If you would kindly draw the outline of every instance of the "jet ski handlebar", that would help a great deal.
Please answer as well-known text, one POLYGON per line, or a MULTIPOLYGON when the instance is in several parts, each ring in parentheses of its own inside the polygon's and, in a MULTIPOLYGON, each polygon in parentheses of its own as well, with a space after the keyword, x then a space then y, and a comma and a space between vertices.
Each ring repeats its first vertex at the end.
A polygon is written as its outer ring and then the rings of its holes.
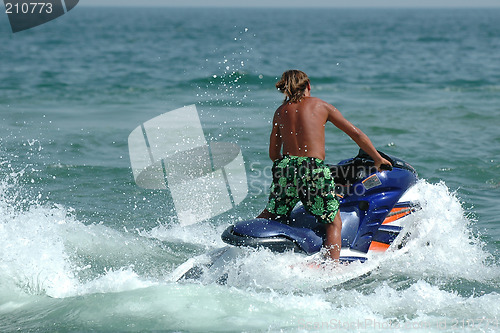
MULTIPOLYGON (((360 149, 358 155, 350 159, 345 160, 335 165, 329 165, 330 170, 334 176, 336 184, 352 184, 378 171, 374 167, 374 161, 367 153, 360 149)), ((410 165, 401 159, 391 156, 379 151, 380 155, 390 162, 393 165, 383 164, 380 167, 381 170, 392 171, 393 168, 400 169, 404 169, 413 173, 416 174, 415 169, 410 165)))
POLYGON ((383 170, 392 171, 393 168, 392 165, 386 164, 381 164, 380 169, 383 170))

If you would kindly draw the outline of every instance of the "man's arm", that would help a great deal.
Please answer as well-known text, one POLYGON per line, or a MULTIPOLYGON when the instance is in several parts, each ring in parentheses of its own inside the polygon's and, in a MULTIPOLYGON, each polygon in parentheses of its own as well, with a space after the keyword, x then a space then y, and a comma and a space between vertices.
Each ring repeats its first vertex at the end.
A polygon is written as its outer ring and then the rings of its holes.
POLYGON ((343 116, 335 107, 329 105, 328 112, 328 120, 331 122, 337 127, 348 135, 363 150, 371 157, 372 157, 375 163, 375 166, 379 171, 382 164, 393 165, 381 156, 373 145, 371 141, 366 134, 365 134, 358 128, 351 123, 346 119, 343 116))
POLYGON ((269 156, 272 161, 274 161, 282 157, 281 151, 282 145, 282 138, 277 120, 278 116, 277 117, 278 112, 276 112, 273 118, 273 124, 271 133, 270 138, 269 152, 269 156))

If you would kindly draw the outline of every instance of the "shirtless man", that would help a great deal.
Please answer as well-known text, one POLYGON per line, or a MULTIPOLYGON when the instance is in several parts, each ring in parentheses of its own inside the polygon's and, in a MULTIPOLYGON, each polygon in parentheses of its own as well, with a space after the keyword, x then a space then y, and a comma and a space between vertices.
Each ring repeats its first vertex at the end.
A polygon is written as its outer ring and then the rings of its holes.
POLYGON ((342 222, 338 213, 339 205, 334 193, 334 178, 329 169, 324 163, 325 155, 325 125, 328 121, 344 132, 356 142, 358 146, 371 156, 375 163, 375 167, 380 170, 381 165, 392 165, 379 154, 368 137, 360 130, 343 117, 341 113, 333 106, 322 100, 311 96, 310 80, 304 72, 297 70, 289 70, 284 73, 276 86, 286 96, 283 104, 275 111, 270 139, 269 156, 273 162, 273 180, 270 191, 269 201, 265 210, 257 217, 273 219, 279 216, 288 216, 296 204, 300 200, 308 212, 315 216, 319 222, 326 223, 326 238, 324 246, 327 250, 327 256, 335 261, 339 261, 341 242, 341 234, 342 222))

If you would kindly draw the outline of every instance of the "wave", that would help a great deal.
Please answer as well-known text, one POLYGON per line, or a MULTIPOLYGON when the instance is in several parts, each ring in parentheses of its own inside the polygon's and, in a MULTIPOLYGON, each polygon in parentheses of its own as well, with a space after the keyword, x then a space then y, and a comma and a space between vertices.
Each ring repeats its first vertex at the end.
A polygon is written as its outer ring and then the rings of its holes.
POLYGON ((229 70, 231 71, 221 70, 208 75, 198 77, 185 81, 184 85, 189 86, 193 86, 202 88, 217 87, 237 87, 243 85, 262 85, 267 86, 272 82, 276 82, 276 77, 262 73, 252 73, 241 70, 229 70))
MULTIPOLYGON (((494 257, 484 249, 485 245, 471 230, 472 221, 467 218, 460 202, 455 195, 451 193, 444 183, 432 184, 421 180, 407 195, 421 202, 422 209, 408 218, 409 227, 407 231, 410 235, 407 245, 401 250, 392 250, 373 260, 370 264, 375 268, 370 277, 362 282, 373 285, 385 280, 388 287, 398 289, 406 285, 427 284, 438 286, 460 280, 469 281, 469 287, 481 285, 488 293, 499 288, 500 269, 492 263, 494 257)), ((228 285, 240 288, 251 286, 257 289, 304 292, 321 293, 326 287, 336 285, 338 271, 326 272, 296 270, 292 265, 304 259, 292 253, 276 254, 266 250, 253 250, 234 264, 234 270, 228 275, 228 285)), ((464 285, 452 287, 446 292, 467 294, 472 291, 464 285)), ((361 287, 367 292, 367 286, 361 287)))
MULTIPOLYGON (((201 252, 224 245, 219 236, 227 223, 219 223, 215 226, 211 223, 196 224, 188 228, 171 224, 165 225, 161 224, 149 230, 139 229, 121 231, 103 224, 88 224, 75 218, 74 209, 55 204, 42 204, 37 201, 20 197, 15 189, 18 185, 15 176, 0 183, 0 281, 8 283, 29 294, 44 294, 54 297, 65 297, 106 290, 103 286, 115 277, 126 285, 135 285, 129 279, 136 280, 136 286, 148 286, 154 281, 161 281, 169 271, 184 260, 201 252), (158 257, 166 264, 160 269, 158 257)), ((380 276, 394 275, 419 280, 424 276, 430 277, 427 281, 463 279, 499 287, 496 281, 500 276, 498 267, 487 263, 494 261, 479 238, 471 232, 472 221, 467 218, 459 200, 449 190, 444 183, 432 184, 422 181, 409 193, 422 202, 423 209, 411 216, 410 239, 404 250, 391 252, 378 263, 380 276)), ((311 277, 305 273, 303 281, 290 267, 293 254, 278 255, 267 251, 256 251, 249 254, 233 277, 228 279, 240 288, 250 283, 274 289, 291 288, 303 290, 304 285, 309 285, 311 277)), ((314 276, 315 282, 312 287, 321 289, 332 281, 314 276)), ((239 218, 233 215, 228 221, 239 218)))
POLYGON ((151 244, 147 244, 131 236, 103 226, 95 225, 86 225, 76 220, 67 209, 59 206, 49 207, 34 206, 23 212, 16 212, 4 206, 1 210, 2 215, 0 235, 0 268, 0 284, 12 287, 22 293, 33 295, 44 295, 60 298, 99 292, 113 292, 139 288, 151 285, 151 281, 146 278, 138 276, 134 269, 137 263, 134 259, 151 257, 151 244))
POLYGON ((457 41, 450 38, 439 36, 424 36, 422 37, 417 38, 417 42, 428 43, 443 43, 453 42, 457 41))
POLYGON ((218 330, 228 324, 235 330, 309 330, 354 329, 343 327, 355 322, 359 329, 372 329, 376 325, 403 329, 408 327, 439 331, 438 324, 446 320, 450 326, 458 316, 494 319, 499 310, 500 269, 478 235, 472 232, 475 221, 468 217, 458 197, 443 183, 432 184, 422 180, 405 195, 420 202, 423 209, 409 216, 408 241, 403 249, 390 251, 368 263, 372 268, 371 275, 338 285, 336 271, 302 270, 292 266, 303 258, 293 253, 276 254, 266 250, 251 250, 237 262, 228 276, 227 285, 170 282, 169 275, 172 270, 190 257, 224 245, 218 237, 229 221, 240 218, 232 215, 227 221, 201 223, 186 227, 170 224, 160 224, 147 230, 141 227, 140 221, 129 221, 120 228, 87 222, 77 218, 74 209, 56 204, 42 203, 21 193, 18 173, 5 171, 0 178, 0 294, 0 329, 10 331, 23 319, 23 329, 53 330, 54 322, 60 330, 89 329, 113 328, 126 331, 135 324, 142 329, 218 330), (234 322, 235 317, 245 319, 234 322))
POLYGON ((88 224, 75 218, 75 210, 58 204, 41 204, 38 197, 30 198, 20 191, 19 177, 20 173, 3 174, 0 184, 0 285, 4 288, 16 290, 21 295, 46 295, 51 297, 62 298, 92 293, 120 291, 141 288, 152 285, 157 277, 168 272, 168 266, 164 269, 151 269, 151 263, 160 258, 168 262, 174 255, 159 242, 138 236, 137 232, 120 231, 102 224, 88 224))
POLYGON ((492 85, 493 83, 488 80, 484 79, 453 79, 455 80, 446 81, 442 83, 445 84, 447 88, 445 89, 452 91, 456 91, 456 90, 460 91, 462 89, 475 89, 479 88, 487 90, 491 90, 493 86, 492 85))
MULTIPOLYGON (((264 73, 251 72, 240 70, 232 70, 228 71, 224 70, 225 71, 218 72, 205 76, 196 77, 186 82, 186 85, 192 86, 203 87, 219 86, 226 87, 229 85, 236 86, 244 85, 270 87, 273 89, 275 84, 281 76, 282 72, 270 73, 264 73)), ((324 85, 335 84, 344 80, 339 76, 316 76, 312 75, 308 78, 316 85, 324 85)))

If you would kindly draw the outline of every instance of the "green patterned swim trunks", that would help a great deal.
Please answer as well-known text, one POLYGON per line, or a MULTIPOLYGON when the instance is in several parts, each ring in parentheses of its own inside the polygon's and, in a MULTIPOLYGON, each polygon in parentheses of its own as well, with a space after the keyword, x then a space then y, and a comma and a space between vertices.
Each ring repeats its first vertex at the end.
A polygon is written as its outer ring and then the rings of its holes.
POLYGON ((300 199, 308 212, 317 217, 318 221, 324 223, 332 223, 339 208, 339 203, 335 195, 335 190, 334 180, 329 168, 321 159, 309 157, 302 157, 285 155, 284 157, 275 161, 272 168, 273 176, 273 180, 270 189, 269 201, 266 208, 270 212, 279 216, 288 216, 300 199))

